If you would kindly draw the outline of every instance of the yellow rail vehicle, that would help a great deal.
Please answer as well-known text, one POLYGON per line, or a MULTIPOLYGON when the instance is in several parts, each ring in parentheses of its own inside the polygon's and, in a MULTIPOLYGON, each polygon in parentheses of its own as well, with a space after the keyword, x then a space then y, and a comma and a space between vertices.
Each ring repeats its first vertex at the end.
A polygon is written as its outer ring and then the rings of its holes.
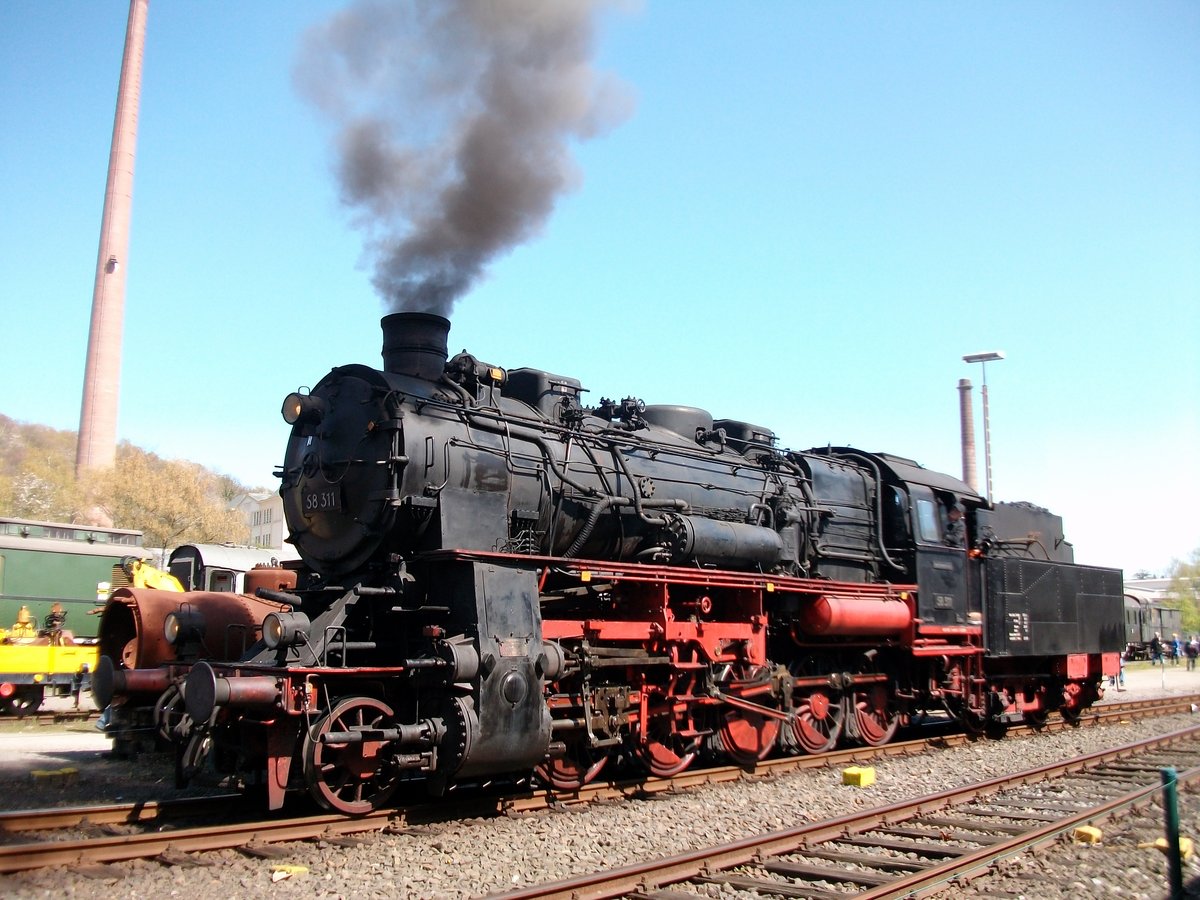
POLYGON ((62 627, 64 616, 61 604, 55 604, 40 629, 28 607, 21 606, 11 631, 0 630, 0 714, 33 712, 40 707, 47 693, 58 696, 75 695, 77 699, 88 681, 97 661, 98 646, 94 644, 77 644, 62 627))
POLYGON ((168 580, 174 585, 154 583, 155 587, 183 590, 176 580, 144 563, 141 531, 0 517, 0 713, 30 713, 39 708, 46 696, 78 696, 90 686, 90 676, 96 665, 98 613, 114 588, 131 585, 146 586, 151 579, 168 580))

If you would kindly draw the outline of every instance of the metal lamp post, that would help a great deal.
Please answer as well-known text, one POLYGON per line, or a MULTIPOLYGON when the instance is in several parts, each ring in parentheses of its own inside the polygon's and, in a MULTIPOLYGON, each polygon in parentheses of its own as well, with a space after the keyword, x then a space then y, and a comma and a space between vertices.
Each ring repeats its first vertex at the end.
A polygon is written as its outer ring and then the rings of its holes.
POLYGON ((992 470, 990 458, 990 435, 988 393, 986 377, 986 363, 990 361, 998 361, 1004 359, 1005 355, 1003 351, 989 351, 962 356, 963 361, 969 363, 979 363, 981 367, 982 386, 981 390, 983 413, 984 435, 985 469, 986 497, 990 504, 992 498, 992 470))

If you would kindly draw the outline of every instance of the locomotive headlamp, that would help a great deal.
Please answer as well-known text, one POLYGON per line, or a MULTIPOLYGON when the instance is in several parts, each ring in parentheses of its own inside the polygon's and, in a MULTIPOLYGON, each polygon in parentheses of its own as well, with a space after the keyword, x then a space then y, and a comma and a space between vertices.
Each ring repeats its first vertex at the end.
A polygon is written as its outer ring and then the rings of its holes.
POLYGON ((178 639, 181 629, 181 625, 178 614, 172 611, 165 617, 163 630, 164 638, 168 644, 174 645, 178 639))
POLYGON ((285 398, 282 409, 282 416, 285 422, 290 425, 301 424, 317 424, 323 417, 327 407, 323 399, 307 394, 292 392, 285 398))
POLYGON ((164 621, 163 632, 166 642, 173 646, 191 641, 199 641, 203 639, 205 631, 205 625, 202 613, 198 609, 184 607, 171 612, 166 617, 164 621))
POLYGON ((269 648, 289 647, 306 642, 309 634, 310 622, 307 616, 300 612, 277 612, 266 615, 262 627, 262 638, 269 648))

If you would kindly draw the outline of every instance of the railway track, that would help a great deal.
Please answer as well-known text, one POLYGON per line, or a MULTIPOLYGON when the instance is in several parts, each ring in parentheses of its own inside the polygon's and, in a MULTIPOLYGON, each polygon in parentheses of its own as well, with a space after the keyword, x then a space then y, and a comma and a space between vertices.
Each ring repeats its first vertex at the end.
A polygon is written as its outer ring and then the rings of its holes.
MULTIPOLYGON (((875 747, 856 747, 815 756, 792 757, 763 761, 750 772, 734 765, 688 771, 673 778, 641 778, 593 784, 571 793, 540 790, 496 797, 480 796, 408 806, 353 819, 333 814, 250 821, 237 821, 238 796, 205 797, 157 803, 116 804, 0 813, 0 831, 8 843, 0 847, 0 874, 58 865, 78 867, 154 857, 175 865, 197 864, 196 853, 236 847, 254 855, 269 856, 271 845, 292 841, 341 842, 369 832, 401 832, 414 825, 470 817, 522 814, 551 807, 636 797, 747 778, 774 777, 805 768, 832 767, 924 752, 931 748, 953 746, 976 739, 966 734, 941 734, 875 747), (219 815, 222 824, 187 827, 186 822, 208 821, 219 815), (106 828, 134 833, 99 833, 106 828)), ((1042 727, 1047 731, 1189 711, 1200 695, 1109 704, 1091 709, 1077 726, 1054 719, 1042 727)), ((1011 731, 1032 730, 1025 726, 1011 731)))
POLYGON ((654 861, 499 895, 509 900, 584 900, 624 896, 665 900, 696 896, 679 888, 683 885, 717 884, 767 895, 831 900, 852 895, 863 899, 928 896, 988 871, 999 860, 1023 850, 1043 847, 1079 826, 1097 822, 1149 800, 1160 791, 1162 767, 1177 767, 1179 784, 1200 782, 1200 725, 1173 733, 928 796, 654 861))
POLYGON ((97 710, 79 709, 53 710, 46 709, 35 712, 0 716, 0 731, 22 730, 30 727, 45 728, 66 724, 95 721, 99 719, 101 713, 97 710))

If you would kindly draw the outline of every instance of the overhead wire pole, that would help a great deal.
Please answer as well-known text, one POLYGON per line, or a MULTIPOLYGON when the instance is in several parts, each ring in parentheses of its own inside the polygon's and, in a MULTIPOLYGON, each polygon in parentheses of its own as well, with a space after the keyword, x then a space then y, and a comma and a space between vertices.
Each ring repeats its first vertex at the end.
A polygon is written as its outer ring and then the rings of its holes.
POLYGON ((990 504, 992 500, 992 469, 990 453, 990 432, 988 388, 986 376, 986 363, 990 361, 998 361, 1004 359, 1005 355, 1003 351, 988 351, 962 356, 963 361, 969 363, 979 363, 981 367, 981 377, 982 383, 981 390, 984 432, 985 474, 986 492, 985 496, 990 504))
POLYGON ((75 468, 77 479, 87 470, 111 467, 115 463, 117 419, 123 319, 137 129, 143 55, 149 0, 131 0, 129 9, 106 186, 95 280, 75 468))

